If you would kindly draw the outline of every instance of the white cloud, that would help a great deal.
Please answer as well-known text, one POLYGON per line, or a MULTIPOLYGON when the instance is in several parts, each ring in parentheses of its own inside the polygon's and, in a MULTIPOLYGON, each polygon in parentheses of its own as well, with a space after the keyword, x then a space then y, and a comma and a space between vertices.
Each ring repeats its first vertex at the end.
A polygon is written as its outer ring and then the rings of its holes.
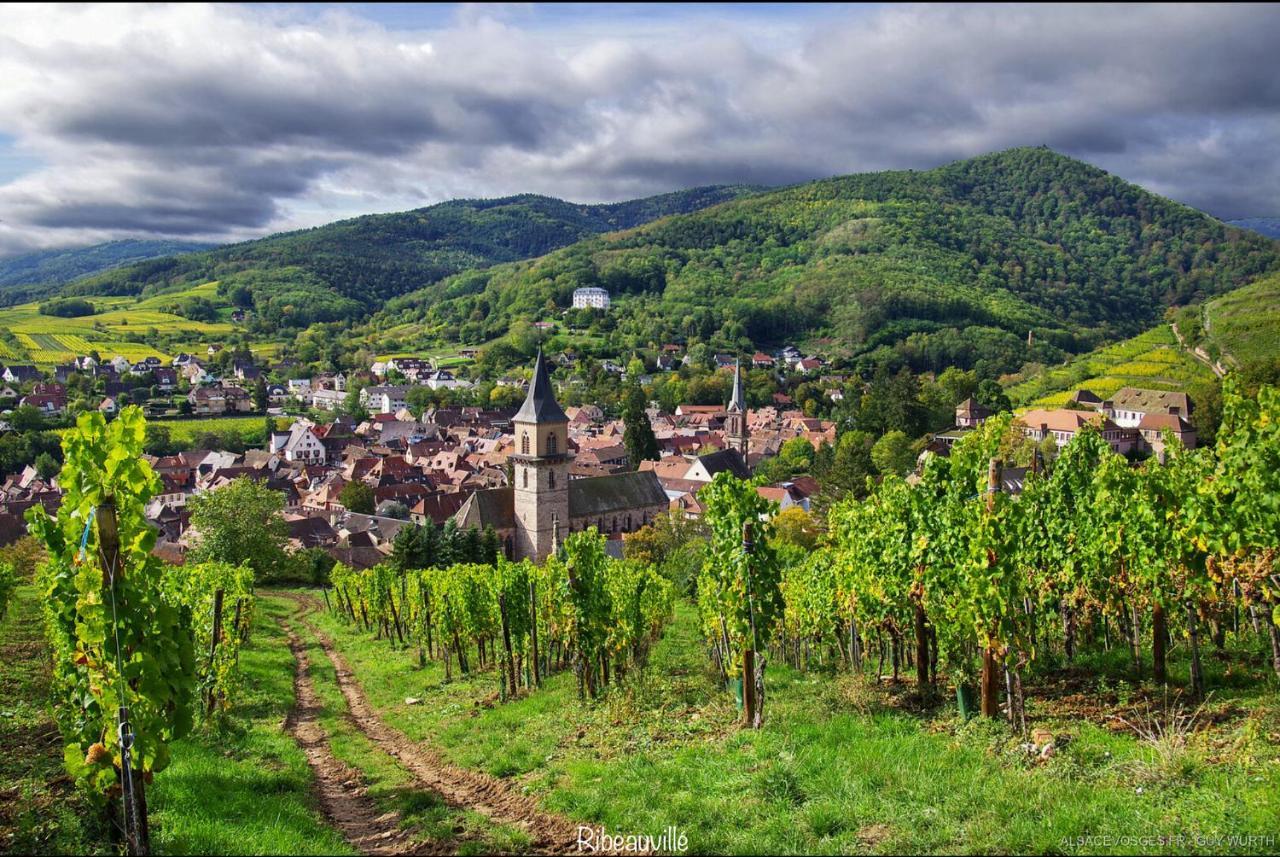
POLYGON ((0 252, 129 236, 162 235, 228 240, 360 213, 413 207, 446 198, 534 191, 585 201, 615 199, 709 182, 776 183, 867 169, 928 166, 1013 145, 1047 144, 1226 217, 1280 212, 1280 171, 1272 143, 1280 114, 1280 80, 1274 73, 1274 45, 1280 43, 1280 14, 1269 6, 904 7, 786 20, 733 10, 652 13, 630 7, 611 24, 600 11, 577 20, 561 9, 549 20, 535 9, 462 9, 449 23, 426 29, 391 29, 338 10, 309 17, 281 7, 175 6, 7 6, 0 45, 0 132, 39 167, 0 185, 0 252))

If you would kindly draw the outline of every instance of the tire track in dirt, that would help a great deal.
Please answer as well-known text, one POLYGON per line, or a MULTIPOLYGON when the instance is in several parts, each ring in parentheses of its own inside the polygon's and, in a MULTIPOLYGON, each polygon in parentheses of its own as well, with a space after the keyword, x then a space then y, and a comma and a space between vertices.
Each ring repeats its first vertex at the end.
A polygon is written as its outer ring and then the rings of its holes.
POLYGON ((532 837, 535 850, 542 853, 560 854, 578 850, 578 824, 542 810, 534 799, 513 792, 505 782, 486 774, 458 767, 446 761, 433 751, 386 724, 369 704, 355 678, 329 637, 306 618, 307 613, 316 612, 321 606, 314 598, 299 594, 281 592, 283 596, 294 602, 300 609, 296 617, 315 636, 333 666, 353 722, 375 745, 395 758, 427 788, 438 794, 450 805, 474 811, 497 823, 507 824, 522 830, 532 837))
POLYGON ((365 855, 452 854, 448 847, 435 848, 413 840, 409 832, 400 826, 398 813, 381 813, 360 782, 360 773, 341 762, 332 754, 325 731, 318 721, 317 713, 321 707, 309 671, 309 662, 305 648, 294 630, 285 623, 289 647, 295 658, 294 685, 295 703, 285 721, 285 727, 303 751, 315 780, 315 788, 323 813, 351 845, 365 855))

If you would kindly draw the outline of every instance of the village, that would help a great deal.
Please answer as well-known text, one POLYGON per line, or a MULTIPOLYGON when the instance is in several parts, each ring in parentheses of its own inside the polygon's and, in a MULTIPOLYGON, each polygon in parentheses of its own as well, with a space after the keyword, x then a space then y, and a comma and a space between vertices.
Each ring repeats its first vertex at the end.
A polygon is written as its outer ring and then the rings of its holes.
MULTIPOLYGON (((387 558, 398 531, 408 524, 494 530, 507 556, 543 558, 555 542, 574 530, 594 527, 607 537, 610 553, 621 557, 624 537, 669 512, 694 518, 702 514, 698 492, 723 470, 745 480, 798 438, 816 450, 837 444, 838 422, 806 415, 778 392, 772 404, 747 408, 742 379, 745 368, 818 376, 825 362, 789 347, 774 354, 714 355, 715 370, 733 374, 732 395, 722 405, 680 404, 668 413, 651 401, 645 413, 657 444, 657 460, 632 461, 624 440, 625 422, 593 404, 560 408, 550 379, 554 368, 572 366, 572 355, 538 355, 526 393, 518 376, 499 379, 525 400, 521 408, 431 405, 413 410, 414 390, 463 390, 475 383, 422 357, 375 360, 367 371, 286 379, 290 364, 261 367, 248 360, 221 360, 221 376, 212 360, 220 350, 210 346, 207 361, 182 353, 164 367, 156 357, 132 364, 122 358, 100 362, 90 355, 46 374, 24 364, 4 367, 2 396, 54 418, 68 409, 68 383, 94 377, 103 393, 97 409, 110 417, 135 388, 161 395, 186 387, 183 412, 198 416, 299 413, 260 448, 238 451, 193 448, 148 458, 165 486, 146 511, 161 534, 155 552, 177 564, 193 542, 188 501, 245 477, 281 492, 292 549, 317 548, 350 567, 368 568, 387 558), (349 485, 367 486, 360 510, 343 504, 349 485), (368 419, 357 420, 345 412, 355 400, 368 419)), ((1125 388, 1108 400, 1078 389, 1065 409, 1028 410, 1018 417, 1026 438, 1063 447, 1085 424, 1094 424, 1118 455, 1161 454, 1168 436, 1195 447, 1187 394, 1125 388)), ((0 543, 11 542, 25 534, 24 510, 38 503, 55 510, 60 496, 55 477, 30 466, 5 478, 0 499, 0 543)), ((795 507, 807 512, 822 487, 813 475, 798 473, 755 489, 781 512, 795 507)), ((992 414, 971 397, 956 406, 954 428, 922 438, 918 464, 931 454, 946 455, 956 441, 992 414)), ((687 356, 670 344, 657 356, 655 371, 675 370, 687 356)), ((1005 490, 1019 491, 1022 475, 1015 467, 1004 474, 1005 490)), ((842 379, 824 376, 831 399, 839 401, 842 379)), ((604 370, 624 378, 625 369, 608 360, 604 370)))

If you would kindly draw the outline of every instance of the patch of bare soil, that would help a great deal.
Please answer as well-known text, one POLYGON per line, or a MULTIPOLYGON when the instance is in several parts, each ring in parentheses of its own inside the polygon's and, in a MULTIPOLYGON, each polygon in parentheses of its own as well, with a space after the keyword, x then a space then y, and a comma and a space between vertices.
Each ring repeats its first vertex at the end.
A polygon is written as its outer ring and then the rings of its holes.
POLYGON ((532 839, 535 851, 550 853, 563 853, 577 849, 577 824, 546 812, 533 799, 516 793, 503 781, 483 773, 458 767, 443 760, 438 754, 383 722, 368 702, 354 676, 330 639, 304 617, 319 608, 315 598, 283 592, 300 607, 298 618, 315 635, 334 667, 342 693, 346 699, 353 722, 378 747, 395 758, 425 787, 437 793, 450 805, 475 811, 497 823, 510 825, 526 832, 532 839))
POLYGON ((314 774, 317 794, 324 814, 355 848, 367 855, 391 855, 433 853, 450 853, 450 849, 435 850, 414 841, 406 830, 401 827, 398 813, 381 813, 360 782, 360 774, 335 758, 330 749, 327 737, 316 716, 320 706, 309 672, 309 663, 305 649, 296 634, 286 626, 290 648, 296 661, 294 678, 295 704, 285 722, 285 727, 301 747, 314 774))

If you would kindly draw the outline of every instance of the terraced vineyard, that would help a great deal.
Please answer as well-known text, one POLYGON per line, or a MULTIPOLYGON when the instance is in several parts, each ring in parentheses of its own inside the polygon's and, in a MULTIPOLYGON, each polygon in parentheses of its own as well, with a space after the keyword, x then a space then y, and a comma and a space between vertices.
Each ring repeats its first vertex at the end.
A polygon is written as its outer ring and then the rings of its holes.
POLYGON ((165 311, 179 301, 192 297, 216 298, 216 281, 181 292, 138 300, 130 297, 90 297, 98 312, 88 316, 65 318, 40 314, 37 303, 29 303, 0 310, 0 327, 14 333, 14 340, 0 345, 0 359, 29 361, 41 367, 70 362, 74 358, 94 350, 107 359, 117 355, 133 361, 155 355, 166 360, 172 356, 144 342, 133 341, 133 335, 164 334, 181 334, 191 343, 188 350, 210 341, 221 341, 235 329, 231 323, 196 321, 165 311))
POLYGON ((1161 325, 1138 336, 1076 358, 1037 377, 1012 385, 1006 392, 1017 406, 1059 407, 1065 404, 1074 390, 1084 387, 1105 398, 1126 386, 1163 390, 1185 390, 1189 385, 1213 378, 1210 370, 1179 347, 1172 331, 1167 325, 1161 325))

